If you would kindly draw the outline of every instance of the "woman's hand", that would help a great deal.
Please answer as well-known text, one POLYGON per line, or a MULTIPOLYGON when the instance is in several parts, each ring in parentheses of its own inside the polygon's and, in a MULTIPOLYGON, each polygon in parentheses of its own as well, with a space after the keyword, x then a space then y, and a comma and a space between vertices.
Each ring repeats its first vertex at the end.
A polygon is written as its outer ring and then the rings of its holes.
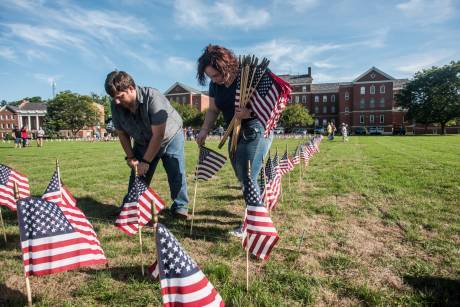
POLYGON ((196 138, 196 142, 199 146, 203 146, 208 135, 209 131, 208 129, 205 129, 203 127, 197 135, 196 138))
POLYGON ((235 116, 236 118, 241 120, 242 119, 246 119, 251 117, 251 110, 249 108, 241 107, 235 107, 235 116))

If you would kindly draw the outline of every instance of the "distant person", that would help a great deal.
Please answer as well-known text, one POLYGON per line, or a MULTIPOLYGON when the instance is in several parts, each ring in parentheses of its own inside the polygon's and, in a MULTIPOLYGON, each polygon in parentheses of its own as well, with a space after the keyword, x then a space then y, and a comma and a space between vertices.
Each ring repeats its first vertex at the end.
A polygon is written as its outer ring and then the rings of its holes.
POLYGON ((43 139, 45 134, 44 130, 40 127, 38 131, 37 132, 37 146, 39 147, 43 147, 43 139))
POLYGON ((331 142, 334 138, 332 124, 330 121, 327 126, 327 127, 328 138, 331 142))
POLYGON ((15 141, 14 142, 14 147, 16 148, 20 148, 21 146, 21 140, 22 142, 21 135, 21 130, 16 126, 14 126, 12 131, 12 135, 15 141))
POLYGON ((343 142, 348 141, 348 136, 347 125, 344 123, 343 122, 341 126, 341 130, 342 138, 343 142))
POLYGON ((190 127, 188 127, 186 131, 187 140, 190 141, 192 140, 193 133, 193 129, 190 127))
POLYGON ((105 90, 112 98, 111 105, 113 125, 117 132, 122 147, 126 155, 125 159, 132 170, 129 183, 129 191, 135 180, 134 170, 137 166, 138 175, 146 177, 146 183, 150 184, 159 161, 161 159, 167 175, 172 202, 171 211, 174 217, 187 218, 188 214, 188 201, 184 153, 184 138, 182 126, 182 118, 162 93, 154 88, 137 86, 131 76, 123 71, 113 71, 107 75, 105 82, 105 90))
POLYGON ((221 140, 224 134, 224 129, 221 124, 220 126, 219 124, 218 131, 219 139, 221 140))
POLYGON ((26 146, 28 143, 28 137, 27 126, 24 126, 21 130, 22 147, 26 147, 26 146))

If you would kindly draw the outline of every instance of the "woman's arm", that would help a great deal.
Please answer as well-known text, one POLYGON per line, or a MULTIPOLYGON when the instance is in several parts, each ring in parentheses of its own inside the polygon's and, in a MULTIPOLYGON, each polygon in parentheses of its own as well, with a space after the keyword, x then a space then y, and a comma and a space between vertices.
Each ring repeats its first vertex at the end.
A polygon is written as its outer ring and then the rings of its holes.
POLYGON ((210 130, 213 128, 218 116, 220 111, 215 104, 214 99, 215 98, 210 97, 209 106, 209 107, 206 112, 204 122, 200 131, 196 138, 196 140, 197 144, 201 146, 204 145, 207 136, 210 130))

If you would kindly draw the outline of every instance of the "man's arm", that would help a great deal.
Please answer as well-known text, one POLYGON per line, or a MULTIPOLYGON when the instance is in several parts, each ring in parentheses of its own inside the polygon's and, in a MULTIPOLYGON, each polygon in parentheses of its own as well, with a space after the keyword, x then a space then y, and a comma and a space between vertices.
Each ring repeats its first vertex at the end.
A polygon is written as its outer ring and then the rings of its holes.
POLYGON ((122 147, 128 159, 134 159, 134 153, 132 149, 130 137, 129 136, 125 131, 116 129, 122 147))
POLYGON ((148 162, 141 161, 138 168, 138 172, 140 176, 146 174, 149 168, 149 164, 159 152, 161 145, 161 143, 164 137, 166 127, 166 123, 158 125, 151 125, 152 136, 150 140, 146 151, 142 159, 148 162))

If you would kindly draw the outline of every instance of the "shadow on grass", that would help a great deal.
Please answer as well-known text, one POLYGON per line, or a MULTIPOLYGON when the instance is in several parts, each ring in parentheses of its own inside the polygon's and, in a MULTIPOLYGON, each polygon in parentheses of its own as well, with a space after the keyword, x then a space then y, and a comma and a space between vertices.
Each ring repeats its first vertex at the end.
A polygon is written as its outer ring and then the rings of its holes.
POLYGON ((238 219, 223 221, 218 219, 208 218, 197 218, 195 217, 194 221, 194 225, 204 224, 207 225, 227 225, 236 226, 241 224, 242 223, 242 219, 238 219))
MULTIPOLYGON (((149 280, 148 271, 148 267, 153 263, 147 263, 144 267, 145 272, 145 276, 142 275, 141 265, 128 266, 116 267, 110 267, 105 270, 110 274, 111 278, 118 281, 125 282, 135 280, 133 281, 141 282, 149 280)), ((89 268, 84 268, 86 269, 82 269, 82 272, 91 275, 97 274, 101 272, 101 270, 89 268)))
POLYGON ((89 219, 94 218, 105 220, 108 222, 114 221, 119 213, 120 209, 119 207, 111 204, 102 203, 90 197, 83 197, 81 198, 77 198, 77 205, 84 213, 89 219))
POLYGON ((7 239, 7 242, 4 241, 3 233, 0 237, 0 249, 3 250, 20 250, 20 239, 19 234, 8 234, 6 235, 7 239))
POLYGON ((237 214, 231 212, 227 210, 219 209, 217 210, 208 210, 196 211, 195 214, 198 215, 207 215, 215 217, 227 217, 240 218, 242 219, 243 217, 237 214))
POLYGON ((214 199, 220 201, 229 201, 243 200, 243 195, 232 195, 226 194, 224 195, 218 195, 211 197, 214 199))
POLYGON ((0 283, 0 306, 23 306, 27 305, 27 299, 25 295, 21 292, 17 290, 9 288, 4 284, 0 283))
POLYGON ((424 299, 429 305, 436 306, 460 306, 460 280, 457 280, 444 278, 428 276, 421 276, 417 277, 411 276, 404 276, 404 282, 411 286, 413 289, 417 290, 422 294, 424 299))

